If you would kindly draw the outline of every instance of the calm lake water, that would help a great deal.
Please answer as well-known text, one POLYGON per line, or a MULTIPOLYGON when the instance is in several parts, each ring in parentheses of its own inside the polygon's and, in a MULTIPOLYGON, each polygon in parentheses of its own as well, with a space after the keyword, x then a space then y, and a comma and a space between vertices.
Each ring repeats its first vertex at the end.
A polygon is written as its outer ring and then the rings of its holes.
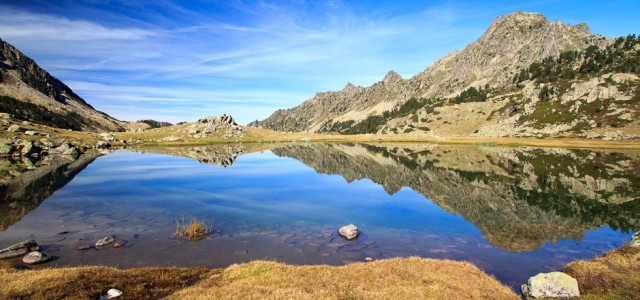
MULTIPOLYGON (((156 266, 193 266, 224 267, 234 263, 262 259, 297 264, 343 264, 381 258, 415 256, 469 261, 506 284, 516 288, 536 273, 561 270, 563 265, 576 259, 590 258, 623 245, 640 226, 640 151, 546 149, 424 145, 296 144, 255 152, 256 145, 149 149, 145 151, 121 150, 99 157, 83 157, 71 163, 51 163, 32 172, 49 168, 45 174, 26 178, 5 172, 4 202, 0 203, 0 248, 33 237, 56 260, 43 266, 105 265, 119 267, 156 266), (203 241, 189 241, 172 238, 176 221, 204 218, 215 231, 203 241), (77 246, 93 243, 106 235, 127 242, 123 248, 78 251, 77 246), (354 242, 347 242, 337 235, 337 228, 351 223, 359 227, 362 235, 354 242)), ((6 162, 4 168, 24 168, 25 162, 6 162)))

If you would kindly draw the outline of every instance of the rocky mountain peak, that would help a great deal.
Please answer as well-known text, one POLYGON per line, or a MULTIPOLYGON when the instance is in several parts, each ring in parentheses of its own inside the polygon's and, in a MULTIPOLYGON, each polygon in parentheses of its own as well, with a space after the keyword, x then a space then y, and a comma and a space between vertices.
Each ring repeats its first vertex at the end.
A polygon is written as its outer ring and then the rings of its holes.
POLYGON ((388 86, 388 85, 392 85, 402 81, 403 79, 399 74, 392 70, 386 74, 386 75, 383 80, 383 83, 388 86))

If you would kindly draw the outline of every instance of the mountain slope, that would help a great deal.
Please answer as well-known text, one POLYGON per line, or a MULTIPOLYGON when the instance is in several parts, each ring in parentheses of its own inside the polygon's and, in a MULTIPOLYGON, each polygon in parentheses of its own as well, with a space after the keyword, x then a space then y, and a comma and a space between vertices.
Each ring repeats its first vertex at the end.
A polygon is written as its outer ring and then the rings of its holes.
MULTIPOLYGON (((320 93, 295 108, 279 110, 263 121, 250 124, 255 126, 284 131, 336 132, 341 133, 409 133, 427 135, 470 135, 483 131, 483 135, 504 136, 535 136, 542 133, 533 130, 518 134, 513 131, 480 130, 489 120, 490 115, 495 122, 510 118, 497 113, 506 105, 504 96, 508 94, 518 94, 522 103, 535 106, 541 86, 532 81, 520 82, 516 87, 514 80, 521 70, 548 57, 558 57, 562 53, 570 51, 584 51, 589 48, 603 49, 614 41, 590 33, 587 24, 566 25, 559 21, 551 22, 540 14, 517 12, 496 19, 480 38, 460 51, 452 52, 422 72, 407 80, 392 71, 383 80, 369 87, 358 87, 348 84, 342 91, 320 93), (469 91, 470 86, 485 93, 484 97, 494 98, 483 104, 462 105, 455 99, 464 91, 469 91), (393 112, 410 106, 412 114, 407 118, 393 112), (425 123, 431 119, 426 115, 431 115, 432 123, 436 119, 443 125, 432 128, 425 123), (423 108, 423 112, 416 114, 418 108, 423 108), (450 129, 452 123, 460 126, 450 129), (436 109, 444 106, 448 109, 436 109), (419 131, 419 127, 427 128, 419 131), (364 132, 360 128, 368 128, 364 132)), ((564 130, 554 130, 550 135, 559 135, 564 130)), ((630 78, 634 85, 638 78, 630 78)), ((589 82, 590 78, 582 78, 583 81, 589 82)))
POLYGON ((13 114, 15 118, 34 122, 55 127, 75 130, 98 131, 118 131, 123 130, 116 119, 96 110, 62 82, 41 68, 30 58, 8 43, 0 39, 0 111, 13 114))

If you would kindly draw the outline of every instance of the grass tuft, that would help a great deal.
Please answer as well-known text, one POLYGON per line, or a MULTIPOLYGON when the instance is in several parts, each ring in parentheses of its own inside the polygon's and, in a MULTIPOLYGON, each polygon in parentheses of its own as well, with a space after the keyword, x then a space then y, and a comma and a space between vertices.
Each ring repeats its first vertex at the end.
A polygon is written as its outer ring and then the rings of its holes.
POLYGON ((189 240, 198 240, 202 239, 210 233, 212 229, 204 220, 200 220, 196 218, 192 218, 190 222, 181 221, 183 222, 177 221, 176 224, 176 229, 173 236, 186 238, 189 240))

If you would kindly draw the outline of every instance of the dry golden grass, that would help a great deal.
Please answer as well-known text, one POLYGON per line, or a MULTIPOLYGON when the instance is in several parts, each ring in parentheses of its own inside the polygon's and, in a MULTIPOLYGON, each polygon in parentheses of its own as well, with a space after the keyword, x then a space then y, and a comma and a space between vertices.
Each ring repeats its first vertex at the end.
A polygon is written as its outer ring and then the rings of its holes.
POLYGON ((12 269, 4 265, 0 270, 0 299, 97 299, 100 295, 104 295, 110 287, 122 290, 127 299, 156 299, 164 297, 177 290, 192 285, 203 277, 208 271, 204 268, 142 268, 121 270, 105 267, 90 267, 64 268, 20 271, 12 269))
POLYGON ((519 299, 511 290, 469 263, 417 258, 402 258, 377 261, 366 263, 358 263, 337 267, 323 265, 309 266, 293 266, 273 262, 259 261, 243 264, 233 265, 221 272, 212 274, 195 285, 172 294, 167 298, 174 299, 519 299))
POLYGON ((159 128, 137 133, 116 133, 119 139, 136 139, 141 140, 143 144, 154 145, 202 145, 206 144, 238 142, 249 143, 272 143, 277 142, 281 143, 294 142, 363 142, 404 143, 409 142, 447 144, 472 144, 515 147, 524 146, 574 148, 601 148, 624 149, 640 149, 640 141, 615 141, 593 140, 570 138, 514 138, 492 137, 445 136, 436 138, 432 137, 421 137, 406 135, 378 135, 372 134, 350 135, 306 133, 302 132, 294 133, 289 133, 251 127, 246 127, 246 134, 243 138, 222 139, 217 135, 204 139, 198 139, 186 137, 179 141, 173 142, 148 142, 152 140, 160 140, 165 137, 178 134, 188 124, 159 128))
POLYGON ((176 222, 176 229, 173 235, 177 237, 182 237, 186 238, 190 240, 198 240, 202 239, 206 236, 211 232, 211 228, 205 222, 205 221, 195 218, 188 222, 176 222))
POLYGON ((565 267, 564 271, 568 274, 577 279, 582 297, 582 299, 636 299, 640 298, 640 248, 634 248, 627 245, 621 248, 591 260, 584 260, 572 262, 565 267))

